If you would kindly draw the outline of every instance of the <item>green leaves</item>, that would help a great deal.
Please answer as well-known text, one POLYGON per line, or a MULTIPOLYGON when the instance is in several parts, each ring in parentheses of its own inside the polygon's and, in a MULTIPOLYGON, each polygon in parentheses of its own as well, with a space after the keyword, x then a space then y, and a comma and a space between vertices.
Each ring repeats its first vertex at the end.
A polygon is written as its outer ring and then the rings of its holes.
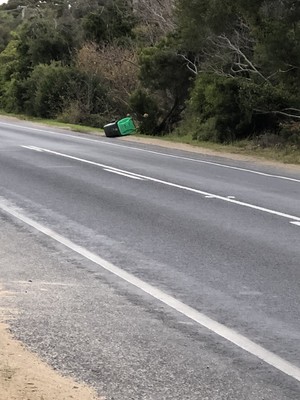
POLYGON ((238 138, 244 138, 265 130, 279 133, 283 122, 300 119, 300 1, 291 0, 174 0, 175 8, 172 18, 172 1, 162 2, 157 6, 156 0, 143 0, 134 8, 129 0, 11 0, 0 8, 0 106, 9 110, 20 111, 51 117, 60 113, 65 115, 69 113, 78 121, 87 120, 90 114, 95 121, 125 114, 129 111, 134 112, 140 122, 141 131, 162 134, 175 130, 181 123, 182 128, 193 126, 194 137, 226 142, 238 138), (105 116, 99 116, 99 112, 105 112, 105 116))
POLYGON ((126 0, 114 0, 116 1, 109 2, 105 5, 87 14, 83 19, 82 25, 84 33, 84 39, 95 42, 99 44, 104 43, 110 43, 114 41, 123 42, 127 39, 133 37, 133 29, 136 23, 133 13, 126 0))

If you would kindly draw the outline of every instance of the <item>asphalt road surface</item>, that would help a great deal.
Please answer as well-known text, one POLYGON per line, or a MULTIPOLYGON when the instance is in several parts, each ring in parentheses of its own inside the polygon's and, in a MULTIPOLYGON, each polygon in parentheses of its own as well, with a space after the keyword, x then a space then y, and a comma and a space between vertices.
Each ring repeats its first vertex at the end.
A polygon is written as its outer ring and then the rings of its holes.
POLYGON ((90 384, 106 399, 189 400, 267 400, 300 399, 300 170, 275 167, 134 143, 130 141, 85 135, 4 119, 0 123, 0 284, 16 295, 1 299, 1 303, 18 311, 11 322, 13 333, 55 368, 90 384))

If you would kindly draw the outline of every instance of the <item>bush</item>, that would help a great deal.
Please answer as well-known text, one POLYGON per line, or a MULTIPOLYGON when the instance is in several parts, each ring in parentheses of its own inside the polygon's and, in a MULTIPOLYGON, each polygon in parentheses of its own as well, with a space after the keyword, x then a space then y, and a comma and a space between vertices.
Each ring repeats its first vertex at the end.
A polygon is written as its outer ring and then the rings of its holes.
POLYGON ((105 92, 99 78, 82 73, 72 67, 63 66, 58 62, 54 62, 49 65, 41 64, 35 67, 31 75, 26 81, 25 86, 27 94, 27 99, 25 103, 25 112, 32 115, 45 118, 54 118, 59 115, 68 114, 72 118, 74 123, 76 122, 80 123, 87 119, 87 115, 96 114, 104 110, 105 98, 105 92))
POLYGON ((148 94, 146 90, 142 89, 138 89, 131 95, 130 102, 131 111, 136 117, 139 123, 139 129, 141 133, 148 134, 155 134, 160 118, 160 114, 158 106, 154 98, 148 94))
POLYGON ((293 121, 293 122, 281 124, 279 134, 284 142, 290 145, 295 146, 299 149, 300 149, 300 122, 297 122, 293 121))
POLYGON ((39 117, 46 118, 54 118, 61 112, 70 95, 70 89, 74 74, 71 68, 62 66, 60 63, 53 63, 49 65, 41 64, 35 67, 32 73, 26 81, 25 86, 27 90, 27 100, 24 107, 26 113, 39 117))
POLYGON ((84 125, 97 128, 102 128, 109 119, 111 117, 100 114, 92 114, 86 113, 83 109, 81 105, 78 101, 74 101, 69 104, 57 118, 58 121, 71 124, 75 124, 84 125))
MULTIPOLYGON (((293 106, 292 100, 286 92, 279 87, 273 86, 267 83, 263 85, 259 85, 244 79, 230 78, 218 76, 211 74, 199 75, 191 92, 189 100, 187 104, 187 111, 181 129, 190 129, 194 139, 224 143, 228 143, 236 140, 240 140, 268 132, 275 135, 283 135, 284 130, 280 127, 285 118, 273 110, 281 110, 293 106)), ((289 129, 285 124, 285 132, 289 129)))
POLYGON ((188 110, 185 117, 193 121, 194 129, 192 133, 195 139, 225 143, 244 138, 249 134, 251 123, 251 116, 248 110, 243 109, 240 99, 240 88, 238 80, 230 79, 209 74, 199 76, 191 93, 190 99, 188 103, 188 110))
POLYGON ((9 81, 3 83, 1 90, 0 99, 0 107, 7 112, 16 113, 21 113, 23 110, 23 105, 24 89, 22 81, 18 81, 17 79, 13 78, 9 81))

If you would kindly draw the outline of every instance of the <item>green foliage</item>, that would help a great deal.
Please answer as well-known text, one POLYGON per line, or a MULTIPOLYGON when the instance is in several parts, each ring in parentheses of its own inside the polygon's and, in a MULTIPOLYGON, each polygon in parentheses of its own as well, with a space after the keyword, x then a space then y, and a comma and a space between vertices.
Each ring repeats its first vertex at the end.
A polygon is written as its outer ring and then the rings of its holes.
POLYGON ((139 129, 141 133, 148 134, 155 134, 161 116, 158 107, 157 103, 153 97, 145 90, 140 88, 134 92, 131 96, 130 101, 130 106, 131 110, 135 115, 139 123, 139 129))
POLYGON ((12 41, 12 31, 16 28, 18 23, 17 22, 13 17, 12 15, 6 12, 4 12, 0 10, 0 53, 5 49, 8 44, 11 39, 12 41))
POLYGON ((53 63, 49 65, 40 64, 34 68, 30 76, 26 81, 24 85, 26 89, 27 99, 24 104, 24 109, 28 114, 44 118, 54 118, 62 109, 69 95, 73 72, 72 70, 57 63, 53 63))
POLYGON ((84 32, 84 36, 86 40, 93 41, 99 44, 103 42, 112 42, 116 40, 120 41, 133 36, 133 31, 136 21, 126 0, 116 0, 112 2, 109 2, 101 7, 87 14, 83 19, 82 25, 84 32))
POLYGON ((24 92, 23 87, 23 82, 13 77, 10 81, 6 82, 2 88, 2 92, 0 102, 0 107, 7 112, 18 113, 22 113, 23 111, 24 92))
POLYGON ((180 34, 181 44, 185 51, 192 52, 197 52, 207 46, 207 38, 212 36, 214 34, 221 34, 229 32, 233 28, 238 17, 235 13, 236 9, 236 2, 233 0, 178 0, 177 3, 176 13, 178 26, 178 30, 180 34))
POLYGON ((77 124, 84 124, 97 127, 102 127, 107 117, 107 105, 108 101, 106 89, 101 79, 97 76, 88 74, 74 69, 72 79, 70 83, 69 91, 62 111, 59 115, 59 117, 62 121, 77 124))
POLYGON ((289 122, 291 123, 287 123, 281 124, 280 129, 280 134, 278 135, 281 139, 281 143, 283 146, 287 145, 291 145, 298 149, 300 149, 300 123, 298 122, 289 122))
POLYGON ((86 40, 91 41, 98 43, 102 43, 101 42, 106 40, 107 38, 107 29, 104 22, 102 14, 99 9, 99 11, 97 12, 92 12, 87 15, 83 20, 82 25, 84 33, 84 36, 86 40))
POLYGON ((0 107, 8 112, 20 112, 22 108, 22 99, 23 97, 22 82, 19 78, 18 70, 19 68, 19 63, 17 57, 17 48, 19 43, 20 42, 16 39, 10 41, 5 49, 0 54, 0 107))
POLYGON ((44 118, 53 118, 59 115, 72 104, 76 102, 82 114, 92 114, 101 111, 103 106, 104 91, 98 79, 85 75, 74 69, 63 65, 57 62, 54 62, 49 65, 45 64, 40 64, 34 68, 33 72, 24 84, 24 89, 27 95, 26 101, 24 103, 24 109, 28 114, 44 118))
POLYGON ((199 77, 196 81, 195 86, 191 93, 187 115, 187 119, 192 118, 195 124, 193 133, 195 139, 205 140, 209 140, 217 142, 231 142, 234 140, 243 138, 248 135, 251 124, 251 115, 249 115, 249 110, 245 109, 241 103, 240 98, 240 88, 238 83, 234 80, 220 77, 210 74, 206 74, 199 77))
POLYGON ((224 143, 228 143, 257 135, 264 131, 273 132, 277 135, 281 133, 280 126, 280 114, 273 111, 287 108, 290 103, 290 95, 282 88, 273 86, 267 83, 262 86, 250 81, 217 76, 213 74, 204 74, 199 76, 191 93, 187 111, 183 125, 183 129, 187 128, 191 130, 195 139, 224 143))
MULTIPOLYGON (((13 112, 23 112, 42 117, 57 117, 70 122, 100 125, 115 116, 122 116, 130 110, 137 116, 141 132, 162 135, 178 128, 193 132, 194 138, 225 143, 245 138, 259 136, 268 143, 285 141, 298 144, 299 131, 295 124, 300 118, 300 1, 289 0, 175 0, 175 20, 166 21, 167 30, 162 29, 155 8, 148 15, 135 12, 129 0, 10 0, 0 7, 0 107, 13 112)), ((167 19, 172 7, 160 15, 167 19)), ((164 2, 160 2, 159 10, 164 10, 164 2)))
POLYGON ((196 61, 196 66, 199 73, 195 87, 192 91, 183 127, 191 125, 196 138, 225 142, 246 137, 261 132, 267 131, 277 135, 282 135, 281 124, 289 118, 297 120, 300 116, 300 97, 299 93, 300 77, 300 3, 293 0, 254 0, 250 2, 245 0, 210 1, 206 0, 191 1, 185 0, 177 0, 177 17, 181 40, 180 45, 187 57, 196 61))
POLYGON ((155 94, 156 102, 156 106, 161 112, 161 117, 158 124, 154 130, 152 128, 152 133, 162 134, 173 129, 180 119, 191 82, 191 72, 186 68, 185 61, 180 56, 175 53, 171 46, 172 42, 165 40, 160 43, 157 47, 144 48, 140 55, 140 80, 143 86, 155 94))
POLYGON ((160 46, 147 48, 143 49, 140 56, 140 79, 144 86, 154 90, 168 90, 175 97, 185 98, 188 89, 190 85, 190 79, 191 75, 186 66, 186 64, 182 58, 175 53, 173 49, 168 47, 168 44, 162 43, 160 46))
POLYGON ((72 33, 72 29, 63 25, 56 26, 55 22, 53 21, 39 19, 32 22, 25 23, 22 27, 19 35, 20 41, 18 49, 19 56, 22 60, 24 65, 24 70, 29 69, 40 63, 44 64, 48 64, 53 61, 61 61, 67 64, 70 63, 75 46, 72 33))

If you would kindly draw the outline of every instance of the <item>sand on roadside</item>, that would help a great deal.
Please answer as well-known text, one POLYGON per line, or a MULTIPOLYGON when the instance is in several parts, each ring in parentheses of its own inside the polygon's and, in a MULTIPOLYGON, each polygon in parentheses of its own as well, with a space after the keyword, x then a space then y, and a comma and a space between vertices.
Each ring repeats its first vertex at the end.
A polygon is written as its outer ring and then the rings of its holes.
POLYGON ((5 400, 101 400, 92 389, 82 384, 79 384, 70 378, 64 377, 50 367, 29 351, 18 341, 13 338, 8 329, 8 325, 4 323, 0 323, 0 399, 5 400))

